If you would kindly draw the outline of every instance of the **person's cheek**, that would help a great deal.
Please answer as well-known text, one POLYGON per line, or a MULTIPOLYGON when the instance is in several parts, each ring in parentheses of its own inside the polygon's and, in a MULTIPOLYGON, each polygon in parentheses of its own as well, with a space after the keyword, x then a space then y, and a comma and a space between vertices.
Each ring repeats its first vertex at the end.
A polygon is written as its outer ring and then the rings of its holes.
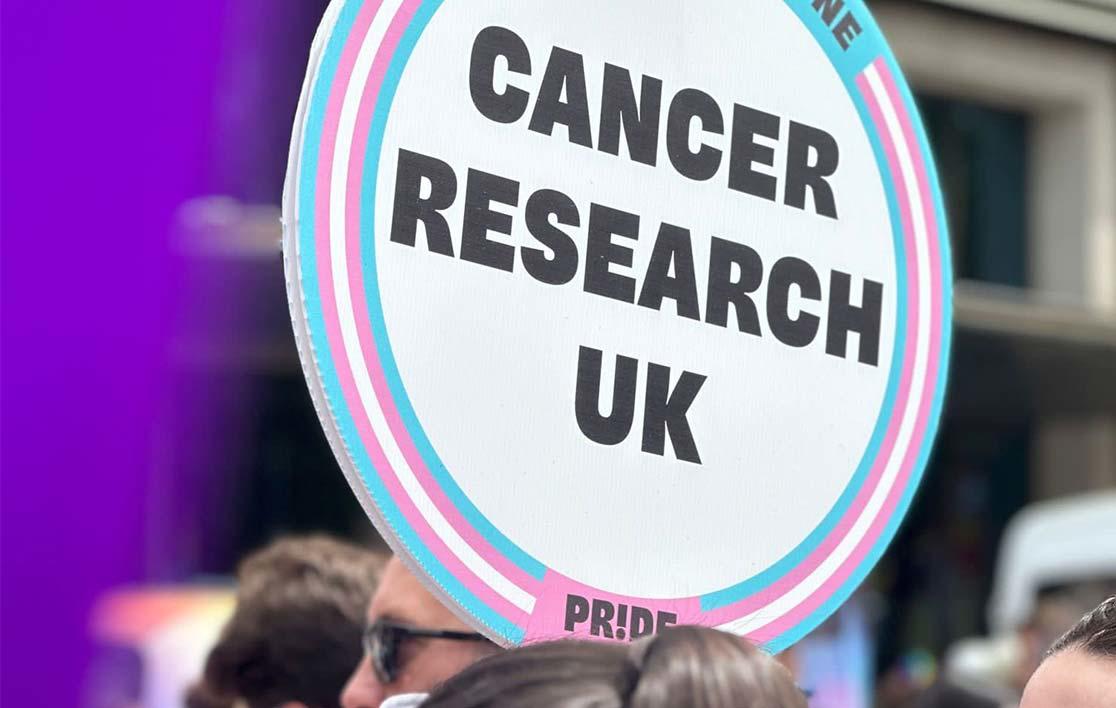
POLYGON ((438 658, 429 645, 418 642, 411 642, 400 649, 400 653, 398 658, 401 669, 395 681, 386 687, 386 697, 407 693, 425 693, 432 689, 430 673, 437 665, 438 658))

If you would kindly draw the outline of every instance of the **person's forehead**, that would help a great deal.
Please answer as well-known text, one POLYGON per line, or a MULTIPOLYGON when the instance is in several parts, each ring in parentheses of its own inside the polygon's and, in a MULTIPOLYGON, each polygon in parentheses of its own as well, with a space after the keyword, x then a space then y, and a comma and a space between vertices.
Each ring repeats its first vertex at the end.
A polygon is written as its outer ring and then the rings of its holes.
POLYGON ((1026 688, 1021 708, 1110 708, 1116 704, 1116 659, 1096 656, 1079 650, 1067 650, 1047 659, 1036 671, 1026 688))
POLYGON ((386 618, 432 628, 467 629, 453 614, 438 601, 398 558, 393 558, 386 567, 378 588, 369 606, 368 617, 369 621, 386 618))

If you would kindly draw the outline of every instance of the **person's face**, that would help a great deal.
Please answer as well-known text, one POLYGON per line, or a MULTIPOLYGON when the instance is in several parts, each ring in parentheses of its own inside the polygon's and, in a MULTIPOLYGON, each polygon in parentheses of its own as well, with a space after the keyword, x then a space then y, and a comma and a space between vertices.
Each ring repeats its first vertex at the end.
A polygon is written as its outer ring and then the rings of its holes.
POLYGON ((1045 660, 1035 672, 1027 684, 1019 708, 1111 708, 1116 694, 1116 659, 1096 656, 1077 649, 1071 649, 1057 654, 1045 660))
MULTIPOLYGON (((481 642, 410 638, 399 647, 398 676, 389 684, 384 684, 378 679, 369 656, 365 655, 354 671, 343 691, 341 701, 343 708, 377 708, 385 699, 398 694, 427 692, 465 668, 483 655, 490 645, 481 642)), ((468 632, 472 631, 431 595, 397 558, 392 558, 386 567, 377 590, 370 603, 367 615, 369 624, 382 618, 423 628, 468 632)))

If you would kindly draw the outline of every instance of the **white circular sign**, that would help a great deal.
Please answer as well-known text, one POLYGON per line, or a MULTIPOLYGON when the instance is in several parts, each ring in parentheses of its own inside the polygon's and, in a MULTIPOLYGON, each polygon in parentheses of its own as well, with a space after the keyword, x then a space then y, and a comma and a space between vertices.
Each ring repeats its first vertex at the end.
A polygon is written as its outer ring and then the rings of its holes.
POLYGON ((333 3, 316 43, 296 130, 285 206, 287 263, 295 324, 311 389, 342 466, 378 528, 450 605, 503 645, 568 636, 626 640, 672 623, 700 623, 737 631, 779 650, 823 620, 853 589, 889 542, 917 484, 939 413, 949 334, 949 253, 936 182, 914 105, 878 29, 862 3, 752 2, 641 3, 351 2, 333 3))

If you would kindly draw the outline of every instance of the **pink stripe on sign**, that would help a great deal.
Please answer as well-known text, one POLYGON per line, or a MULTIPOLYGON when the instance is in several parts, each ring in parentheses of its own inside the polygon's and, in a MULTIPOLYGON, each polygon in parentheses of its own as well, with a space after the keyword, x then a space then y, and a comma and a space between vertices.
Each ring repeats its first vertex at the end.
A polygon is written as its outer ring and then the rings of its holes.
MULTIPOLYGON (((906 141, 909 146, 915 169, 929 233, 929 246, 937 245, 938 226, 937 222, 936 203, 931 187, 925 159, 920 147, 921 143, 916 134, 914 124, 910 114, 906 109, 906 103, 890 68, 885 60, 880 58, 875 63, 884 85, 893 104, 898 107, 897 111, 906 141)), ((939 248, 931 248, 932 258, 932 268, 931 277, 936 284, 942 280, 939 248)))
MULTIPOLYGON (((940 310, 941 290, 938 277, 932 277, 928 284, 932 292, 927 376, 920 384, 922 396, 920 401, 912 443, 905 452, 900 474, 880 513, 873 522, 868 532, 851 555, 817 591, 779 619, 758 628, 749 634, 749 638, 760 643, 774 639, 804 619, 837 591, 862 563, 891 519, 900 500, 906 491, 912 471, 920 454, 933 402, 933 389, 937 379, 940 356, 940 310)), ((899 172, 898 158, 894 140, 905 139, 921 181, 925 185, 924 163, 918 143, 909 142, 914 132, 903 131, 902 135, 891 135, 882 120, 882 112, 865 78, 862 74, 857 80, 884 141, 891 169, 903 185, 903 193, 911 191, 899 172)), ((936 219, 930 216, 935 202, 923 202, 927 228, 927 244, 932 267, 937 265, 936 219)), ((897 92, 889 92, 888 98, 901 121, 909 121, 909 115, 897 92)), ((921 197, 929 198, 928 191, 918 190, 921 197)))
MULTIPOLYGON (((926 380, 928 384, 936 383, 937 373, 938 353, 940 349, 942 314, 942 277, 938 228, 936 216, 936 201, 930 189, 925 160, 905 101, 885 60, 881 57, 874 63, 884 85, 888 98, 896 113, 903 133, 902 137, 912 161, 917 183, 907 187, 918 192, 922 206, 924 223, 927 234, 926 249, 929 254, 930 330, 929 360, 926 380)), ((925 437, 930 420, 921 418, 912 436, 912 441, 920 441, 925 437)), ((928 395, 921 403, 925 406, 932 395, 928 395)), ((930 391, 935 387, 929 385, 930 391)))
MULTIPOLYGON (((937 218, 937 202, 932 192, 925 157, 920 147, 921 142, 916 135, 914 125, 890 68, 882 58, 876 62, 885 86, 894 104, 903 107, 899 114, 901 124, 914 161, 919 190, 923 204, 928 233, 928 249, 930 253, 930 275, 932 285, 940 285, 944 280, 941 259, 942 250, 939 241, 940 236, 937 218)), ((933 351, 940 351, 941 327, 943 312, 943 289, 939 286, 932 289, 932 330, 931 347, 933 351)), ((935 374, 929 377, 930 382, 937 379, 938 357, 932 359, 935 374)))
MULTIPOLYGON (((943 269, 941 261, 942 251, 937 213, 937 202, 931 190, 926 158, 921 148, 921 142, 917 137, 913 120, 888 64, 882 57, 875 62, 889 96, 896 106, 903 132, 913 160, 927 228, 927 244, 930 266, 931 303, 930 358, 928 363, 927 382, 931 387, 938 380, 942 351, 942 323, 944 314, 943 295, 943 269)), ((925 417, 920 416, 920 425, 916 432, 920 440, 925 436, 928 426, 932 423, 928 411, 933 404, 933 393, 923 398, 922 407, 927 411, 925 417)))
POLYGON ((491 589, 468 569, 444 544, 406 494, 374 435, 359 396, 342 339, 332 275, 332 262, 329 244, 332 237, 329 227, 330 182, 342 103, 358 53, 379 5, 371 3, 363 7, 354 26, 362 30, 353 32, 343 52, 338 77, 327 105, 322 142, 322 156, 317 177, 318 191, 315 216, 317 231, 316 253, 318 257, 322 304, 326 330, 345 400, 351 410, 358 432, 366 447, 372 462, 403 514, 427 547, 447 569, 483 601, 509 620, 521 625, 526 621, 525 613, 491 589))
MULTIPOLYGON (((328 315, 336 312, 336 303, 333 291, 329 242, 329 205, 330 184, 338 125, 336 118, 339 114, 343 95, 335 83, 332 87, 323 124, 320 143, 318 171, 315 184, 316 196, 314 215, 315 237, 315 251, 319 275, 319 293, 330 352, 314 352, 315 358, 328 357, 335 351, 343 350, 340 328, 336 318, 328 315)), ((364 37, 375 13, 376 5, 371 3, 356 18, 351 36, 364 37)), ((343 49, 339 67, 350 72, 355 61, 360 42, 351 41, 343 49)), ((331 409, 339 405, 344 405, 344 401, 328 401, 331 409)), ((351 447, 352 441, 344 440, 346 447, 351 447)))
MULTIPOLYGON (((896 194, 903 226, 905 254, 908 265, 908 325, 903 354, 904 368, 902 389, 904 393, 903 405, 893 409, 902 412, 906 407, 907 400, 912 393, 923 390, 925 383, 912 381, 918 338, 918 327, 922 301, 922 283, 920 279, 917 258, 917 235, 910 200, 916 189, 916 185, 908 184, 900 167, 897 145, 894 141, 900 136, 894 136, 889 133, 882 108, 863 72, 858 78, 858 83, 883 145, 896 190, 896 194)), ((885 445, 881 450, 881 458, 886 461, 893 456, 894 446, 902 418, 901 414, 894 417, 890 425, 885 445)), ((912 434, 912 441, 919 440, 916 429, 912 434)))
POLYGON ((368 138, 367 126, 371 124, 385 73, 401 36, 421 2, 410 0, 403 4, 390 25, 385 38, 374 60, 360 104, 348 169, 346 205, 347 266, 358 334, 376 394, 394 437, 416 477, 437 508, 468 545, 505 577, 530 594, 536 594, 540 583, 517 566, 491 545, 464 517, 446 495, 418 452, 397 408, 386 380, 370 325, 363 275, 360 238, 361 188, 364 179, 371 177, 363 174, 364 160, 368 138))

